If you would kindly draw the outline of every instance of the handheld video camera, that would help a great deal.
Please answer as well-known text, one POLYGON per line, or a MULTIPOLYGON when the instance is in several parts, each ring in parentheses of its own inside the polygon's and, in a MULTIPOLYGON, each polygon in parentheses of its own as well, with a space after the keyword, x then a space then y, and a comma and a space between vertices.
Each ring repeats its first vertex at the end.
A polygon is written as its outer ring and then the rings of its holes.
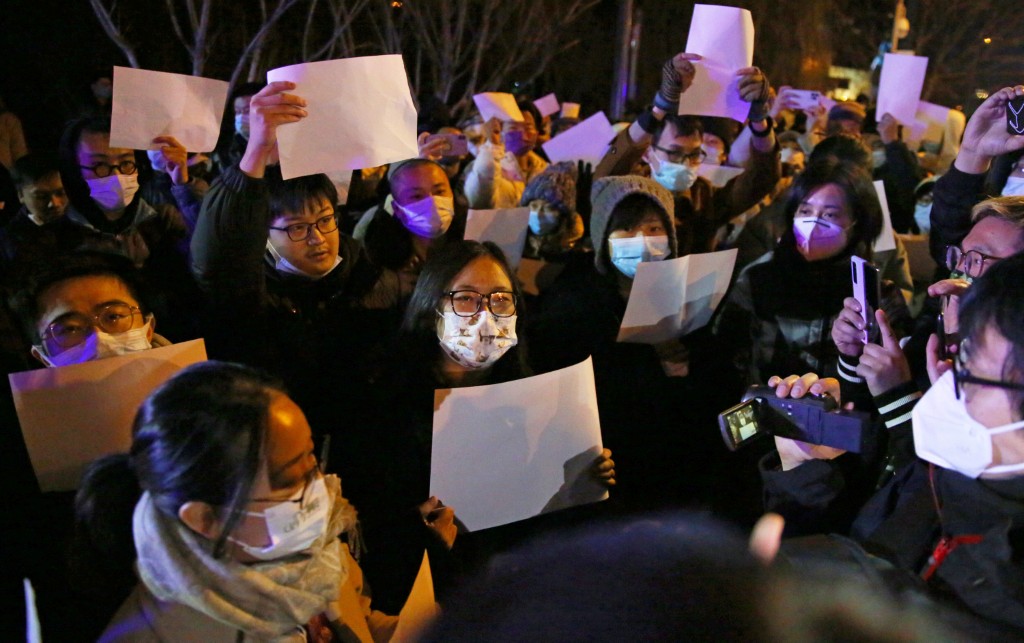
POLYGON ((834 398, 827 394, 820 396, 807 396, 800 398, 778 398, 771 387, 755 385, 748 389, 741 403, 719 414, 718 419, 722 435, 727 447, 733 451, 763 435, 771 435, 789 438, 813 444, 829 446, 860 454, 865 449, 870 415, 862 412, 840 410, 834 398))

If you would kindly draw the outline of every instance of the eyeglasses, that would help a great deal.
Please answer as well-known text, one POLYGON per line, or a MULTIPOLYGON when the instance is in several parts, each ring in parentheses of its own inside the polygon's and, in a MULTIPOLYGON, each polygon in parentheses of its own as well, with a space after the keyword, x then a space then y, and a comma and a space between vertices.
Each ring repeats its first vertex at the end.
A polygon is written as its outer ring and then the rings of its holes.
POLYGON ((677 163, 685 162, 691 165, 698 165, 703 162, 707 155, 706 151, 700 148, 688 154, 684 154, 681 150, 671 150, 652 144, 653 148, 664 153, 670 162, 677 163))
POLYGON ((451 307, 455 314, 461 317, 471 317, 481 311, 485 298, 488 310, 497 317, 510 317, 516 313, 516 298, 514 293, 510 291, 496 291, 487 295, 471 290, 459 290, 446 293, 450 301, 451 307))
POLYGON ((251 498, 249 502, 281 504, 287 502, 299 504, 300 509, 304 507, 311 487, 314 481, 323 476, 323 470, 318 460, 317 463, 305 476, 303 482, 303 487, 298 497, 292 497, 283 499, 265 498, 251 498))
POLYGON ((91 316, 80 313, 70 313, 49 324, 44 334, 47 344, 47 350, 53 354, 83 343, 93 332, 95 326, 109 334, 118 334, 131 330, 134 324, 134 316, 142 314, 140 308, 123 303, 111 303, 103 307, 99 313, 91 316))
POLYGON ((946 251, 946 266, 949 270, 954 271, 959 270, 962 263, 964 274, 970 277, 975 278, 979 277, 984 271, 986 261, 998 261, 1003 259, 1003 257, 996 257, 984 254, 976 250, 963 251, 959 246, 953 245, 949 245, 946 251))
POLYGON ((115 165, 100 163, 90 166, 79 165, 82 170, 90 170, 98 178, 105 178, 111 175, 114 170, 117 170, 119 174, 126 175, 130 175, 135 173, 137 169, 136 163, 132 160, 124 160, 115 165))
POLYGON ((338 223, 335 213, 318 219, 315 223, 299 223, 293 224, 283 227, 278 227, 270 226, 270 229, 286 232, 289 239, 294 242, 301 242, 308 239, 314 227, 321 233, 325 235, 338 230, 338 223))
POLYGON ((1024 383, 1010 382, 999 380, 995 380, 974 376, 964 365, 967 359, 969 344, 965 339, 961 344, 960 350, 954 357, 953 373, 954 387, 956 398, 960 399, 964 385, 968 384, 993 387, 1009 390, 1024 391, 1024 383))

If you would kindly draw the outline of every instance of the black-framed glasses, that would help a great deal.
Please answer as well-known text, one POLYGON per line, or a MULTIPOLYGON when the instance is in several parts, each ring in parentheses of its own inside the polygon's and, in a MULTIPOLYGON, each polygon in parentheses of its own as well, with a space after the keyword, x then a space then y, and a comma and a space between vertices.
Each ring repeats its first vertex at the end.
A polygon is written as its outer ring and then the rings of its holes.
POLYGON ((105 163, 100 163, 90 166, 80 165, 79 167, 84 170, 91 170, 95 177, 100 178, 105 178, 111 175, 115 169, 119 174, 126 175, 136 174, 137 166, 134 160, 128 160, 126 159, 114 165, 105 163))
POLYGON ((956 399, 960 399, 964 384, 993 387, 1009 390, 1024 391, 1024 383, 1010 382, 979 377, 972 374, 965 364, 970 344, 965 340, 961 345, 961 349, 954 357, 953 371, 954 388, 956 399))
POLYGON ((83 343, 94 331, 96 327, 109 334, 119 334, 132 329, 135 315, 142 315, 140 308, 124 303, 111 303, 102 307, 98 313, 91 316, 75 312, 64 315, 47 326, 44 335, 48 352, 54 354, 83 343))
POLYGON ((1005 257, 997 257, 984 254, 977 250, 963 251, 958 245, 949 245, 946 250, 946 266, 950 271, 962 270, 964 274, 972 278, 978 278, 984 271, 986 262, 992 262, 1001 260, 1005 257))
POLYGON ((331 214, 318 219, 313 223, 297 223, 282 227, 269 226, 271 230, 285 231, 289 239, 294 242, 301 242, 308 239, 314 227, 322 234, 326 235, 338 229, 338 222, 335 214, 331 214))
POLYGON ((661 147, 655 144, 651 144, 653 148, 664 153, 669 161, 675 163, 680 163, 685 162, 691 165, 698 165, 703 162, 707 155, 706 151, 702 148, 698 148, 691 153, 685 154, 680 150, 672 150, 661 147))
POLYGON ((462 317, 472 317, 482 310, 483 303, 486 299, 488 310, 497 317, 510 317, 516 313, 516 295, 511 291, 495 291, 487 295, 471 290, 457 290, 446 293, 455 314, 462 317))

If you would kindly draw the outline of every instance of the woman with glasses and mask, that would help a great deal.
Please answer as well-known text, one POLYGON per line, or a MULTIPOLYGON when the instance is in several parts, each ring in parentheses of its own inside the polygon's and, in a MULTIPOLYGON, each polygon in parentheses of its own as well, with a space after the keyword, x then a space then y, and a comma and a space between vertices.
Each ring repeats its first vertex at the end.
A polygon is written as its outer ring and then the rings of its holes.
MULTIPOLYGON (((935 613, 967 633, 970 640, 1009 640, 1024 636, 1024 603, 1019 590, 1024 579, 1024 544, 1019 535, 1024 532, 1024 255, 1019 253, 991 265, 971 286, 962 301, 959 320, 963 340, 959 352, 949 361, 932 364, 938 379, 907 416, 888 430, 912 433, 915 457, 861 508, 849 534, 869 551, 891 563, 886 578, 898 577, 893 567, 912 574, 944 607, 936 606, 935 613)), ((850 454, 776 438, 778 456, 762 463, 768 509, 782 512, 793 535, 802 530, 816 530, 850 491, 847 464, 850 454)), ((840 395, 837 380, 820 380, 813 374, 770 379, 777 395, 799 397, 809 393, 840 395)))
POLYGON ((291 92, 295 84, 276 81, 260 91, 250 100, 248 148, 239 163, 226 169, 207 195, 192 246, 193 270, 209 302, 204 336, 211 357, 255 365, 281 377, 307 414, 317 436, 351 422, 349 402, 358 397, 364 355, 387 329, 367 309, 380 272, 369 263, 362 245, 339 231, 336 209, 337 193, 328 176, 320 174, 284 180, 277 164, 277 127, 305 117, 305 100, 291 92))
POLYGON ((354 554, 358 555, 356 511, 342 495, 339 478, 322 474, 314 451, 311 430, 302 411, 273 378, 241 365, 208 361, 183 370, 151 394, 136 415, 130 452, 97 460, 86 473, 76 501, 78 562, 106 565, 126 578, 133 561, 139 580, 101 637, 101 641, 231 641, 254 640, 295 641, 326 640, 388 640, 398 620, 372 610, 354 554))
POLYGON ((109 246, 117 249, 141 267, 155 294, 153 305, 160 317, 163 331, 176 342, 198 337, 200 333, 198 324, 201 296, 189 270, 191 238, 202 203, 205 183, 189 177, 186 149, 171 136, 156 137, 153 142, 157 156, 172 178, 173 203, 151 204, 138 195, 141 180, 135 150, 110 146, 110 117, 86 117, 73 122, 64 130, 59 146, 60 176, 70 204, 65 212, 68 219, 99 235, 109 246))
MULTIPOLYGON (((364 564, 377 604, 387 611, 402 607, 427 547, 440 591, 448 586, 452 562, 471 559, 461 535, 455 551, 468 553, 454 558, 447 552, 456 542, 455 510, 444 506, 441 498, 428 498, 435 390, 505 382, 529 376, 519 326, 524 312, 520 287, 500 249, 492 243, 461 241, 441 245, 427 260, 408 305, 398 339, 375 384, 375 394, 365 401, 374 412, 365 424, 346 434, 347 442, 335 442, 349 497, 360 508, 368 549, 364 564)), ((610 484, 614 483, 613 463, 607 450, 593 463, 592 474, 610 484)), ((470 542, 487 549, 504 529, 488 530, 485 543, 470 536, 470 542)), ((517 535, 524 527, 519 525, 508 528, 517 535)), ((481 430, 486 430, 487 417, 480 417, 481 430)))

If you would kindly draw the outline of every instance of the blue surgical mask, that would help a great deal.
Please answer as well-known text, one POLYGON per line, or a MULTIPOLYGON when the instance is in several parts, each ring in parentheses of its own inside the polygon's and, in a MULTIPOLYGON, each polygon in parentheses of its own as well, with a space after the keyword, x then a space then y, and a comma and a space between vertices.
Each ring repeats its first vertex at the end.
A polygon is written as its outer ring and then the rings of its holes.
POLYGON ((924 204, 918 202, 915 206, 914 219, 917 226, 921 233, 929 233, 930 229, 930 216, 932 208, 932 202, 924 204))
POLYGON ((1024 177, 1009 176, 1001 192, 1001 196, 1024 196, 1024 177))
POLYGON ((697 178, 697 174, 696 169, 688 165, 662 161, 658 170, 654 172, 652 176, 657 182, 670 191, 675 192, 682 192, 687 190, 693 185, 697 178))
POLYGON ((243 114, 236 114, 234 118, 234 131, 247 140, 249 137, 249 123, 248 116, 243 114))
POLYGON ((633 237, 608 239, 610 259, 616 269, 625 276, 631 279, 635 277, 638 264, 645 261, 662 261, 670 255, 669 241, 667 235, 653 236, 638 235, 633 237))

